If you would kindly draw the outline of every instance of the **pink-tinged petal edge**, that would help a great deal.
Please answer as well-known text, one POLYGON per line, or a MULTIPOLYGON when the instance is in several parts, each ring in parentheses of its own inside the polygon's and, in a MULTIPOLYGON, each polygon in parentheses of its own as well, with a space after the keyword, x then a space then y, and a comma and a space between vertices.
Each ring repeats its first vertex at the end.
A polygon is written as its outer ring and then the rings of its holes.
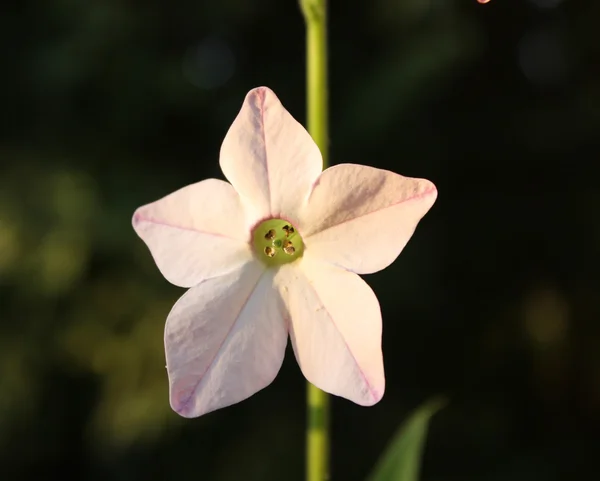
POLYGON ((252 89, 247 95, 240 111, 226 135, 220 153, 220 163, 223 173, 244 200, 245 205, 252 206, 253 219, 284 216, 293 221, 297 220, 299 210, 308 197, 311 187, 322 171, 322 158, 318 148, 304 127, 291 116, 271 90, 265 87, 252 89))
POLYGON ((297 264, 292 264, 282 267, 275 278, 290 317, 290 334, 296 358, 305 378, 319 388, 331 394, 343 397, 363 406, 371 406, 381 399, 385 390, 385 380, 381 347, 382 322, 379 304, 375 295, 368 285, 355 274, 309 258, 304 258, 297 264))
POLYGON ((165 346, 170 387, 170 402, 173 410, 184 417, 192 418, 242 401, 270 384, 276 376, 282 364, 287 342, 287 327, 282 315, 278 295, 272 287, 274 270, 266 270, 258 262, 251 262, 234 272, 207 280, 186 292, 175 305, 169 315, 165 330, 165 346))
POLYGON ((369 274, 385 268, 397 258, 413 234, 418 223, 433 205, 437 197, 437 191, 434 184, 428 180, 405 177, 386 170, 352 164, 341 164, 326 169, 314 185, 307 204, 303 212, 300 226, 303 230, 307 255, 315 256, 330 263, 359 274, 369 274))
POLYGON ((223 181, 215 179, 209 179, 187 186, 157 201, 141 207, 135 211, 132 222, 135 231, 148 247, 160 271, 170 283, 183 287, 191 287, 205 279, 232 271, 247 262, 252 256, 249 240, 249 231, 239 197, 231 185, 223 181))

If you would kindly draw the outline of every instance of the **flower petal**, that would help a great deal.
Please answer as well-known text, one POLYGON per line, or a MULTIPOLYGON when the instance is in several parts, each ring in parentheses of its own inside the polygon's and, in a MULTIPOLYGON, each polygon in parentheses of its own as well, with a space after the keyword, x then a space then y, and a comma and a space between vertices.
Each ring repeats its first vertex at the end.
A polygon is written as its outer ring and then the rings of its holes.
POLYGON ((307 253, 359 274, 366 274, 376 272, 386 267, 394 261, 408 242, 420 220, 432 206, 437 196, 437 190, 429 180, 404 177, 389 171, 353 164, 341 164, 325 170, 319 178, 312 191, 302 217, 301 226, 307 253))
POLYGON ((148 246, 160 271, 169 282, 182 287, 192 287, 207 278, 217 276, 231 271, 252 259, 252 253, 249 243, 249 227, 245 224, 244 213, 238 195, 230 184, 216 179, 209 179, 185 187, 155 202, 138 208, 133 217, 133 225, 136 232, 148 246))
POLYGON ((268 217, 283 217, 293 222, 297 217, 297 211, 308 196, 312 185, 322 171, 322 158, 318 148, 306 130, 287 111, 273 92, 265 86, 251 90, 247 95, 240 111, 225 137, 220 154, 220 164, 224 174, 245 201, 253 205, 257 219, 268 217))
POLYGON ((326 392, 346 398, 358 404, 368 406, 377 403, 384 394, 385 384, 381 346, 382 324, 379 305, 374 293, 366 283, 355 274, 309 258, 304 258, 299 262, 283 266, 275 278, 291 320, 290 333, 297 361, 306 379, 326 392))
POLYGON ((170 387, 170 400, 172 408, 184 417, 195 417, 244 400, 271 383, 281 367, 287 342, 287 328, 280 310, 279 296, 272 286, 274 270, 266 270, 260 263, 253 261, 236 271, 222 276, 206 280, 183 295, 170 312, 165 329, 165 344, 170 387))

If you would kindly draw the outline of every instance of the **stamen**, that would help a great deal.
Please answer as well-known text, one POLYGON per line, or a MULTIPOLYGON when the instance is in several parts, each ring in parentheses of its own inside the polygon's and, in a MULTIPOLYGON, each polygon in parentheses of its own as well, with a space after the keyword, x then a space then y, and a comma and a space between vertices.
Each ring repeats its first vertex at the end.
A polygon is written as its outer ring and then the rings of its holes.
POLYGON ((255 227, 252 234, 255 251, 259 259, 269 267, 275 267, 296 261, 303 256, 304 246, 301 236, 296 231, 294 227, 287 221, 282 219, 272 218, 263 221, 255 227))

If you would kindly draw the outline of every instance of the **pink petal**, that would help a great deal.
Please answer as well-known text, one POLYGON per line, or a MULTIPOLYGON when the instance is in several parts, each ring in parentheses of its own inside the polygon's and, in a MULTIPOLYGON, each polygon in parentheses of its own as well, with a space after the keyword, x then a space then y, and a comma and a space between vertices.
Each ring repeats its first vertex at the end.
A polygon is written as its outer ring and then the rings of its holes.
POLYGON ((170 401, 173 409, 184 417, 195 417, 244 400, 271 383, 281 367, 287 342, 287 328, 281 313, 278 294, 272 287, 274 270, 266 270, 258 262, 251 262, 240 269, 222 276, 206 280, 183 295, 175 305, 169 315, 165 331, 165 344, 170 387, 170 401))
POLYGON ((289 114, 272 91, 264 86, 248 92, 239 114, 228 131, 221 148, 220 163, 223 172, 246 203, 252 204, 257 218, 274 217, 283 217, 291 221, 296 221, 297 211, 306 199, 314 182, 322 170, 322 159, 319 149, 305 129, 289 114))
POLYGON ((239 197, 231 185, 223 181, 213 179, 209 179, 181 189, 155 202, 138 208, 133 217, 133 226, 137 233, 147 245, 160 271, 169 282, 182 287, 192 287, 207 278, 217 276, 231 271, 252 259, 252 254, 249 243, 249 228, 246 224, 239 197))
POLYGON ((437 196, 437 190, 429 180, 408 178, 389 171, 353 164, 340 164, 324 171, 314 187, 303 215, 301 225, 307 255, 316 256, 331 263, 360 274, 366 274, 376 272, 386 267, 394 261, 408 242, 420 220, 432 206, 437 196))
POLYGON ((291 320, 290 333, 297 361, 306 379, 324 391, 346 398, 360 405, 368 406, 377 403, 384 394, 385 384, 381 346, 382 322, 378 301, 370 287, 358 275, 306 257, 297 263, 281 267, 276 279, 291 320))

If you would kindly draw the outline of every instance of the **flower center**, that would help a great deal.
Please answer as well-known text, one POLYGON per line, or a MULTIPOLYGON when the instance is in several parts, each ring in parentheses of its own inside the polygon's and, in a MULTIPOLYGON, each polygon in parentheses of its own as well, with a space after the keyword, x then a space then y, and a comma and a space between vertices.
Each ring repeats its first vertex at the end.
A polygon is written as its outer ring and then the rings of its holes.
POLYGON ((253 232, 253 243, 257 255, 263 262, 269 266, 277 266, 292 262, 300 258, 303 254, 304 246, 302 239, 291 223, 280 219, 270 219, 262 222, 256 226, 253 232))

